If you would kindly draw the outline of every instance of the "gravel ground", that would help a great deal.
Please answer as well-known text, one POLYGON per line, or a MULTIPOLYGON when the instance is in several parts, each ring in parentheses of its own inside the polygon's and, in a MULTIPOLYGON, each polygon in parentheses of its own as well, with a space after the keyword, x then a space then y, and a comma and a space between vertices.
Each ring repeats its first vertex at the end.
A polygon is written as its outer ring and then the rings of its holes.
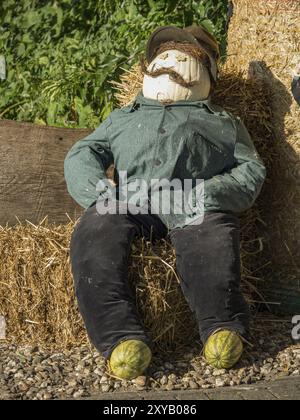
POLYGON ((209 367, 201 355, 199 343, 182 354, 160 355, 154 355, 153 361, 146 376, 142 376, 131 381, 121 381, 111 377, 107 372, 104 359, 95 351, 86 346, 62 351, 52 351, 33 346, 20 347, 16 345, 0 344, 0 399, 36 399, 83 398, 101 392, 144 390, 148 389, 155 390, 207 389, 211 388, 255 383, 262 380, 272 380, 291 375, 300 375, 300 344, 293 343, 291 337, 291 321, 265 316, 253 322, 252 330, 254 347, 248 348, 239 364, 231 371, 217 370, 209 367))

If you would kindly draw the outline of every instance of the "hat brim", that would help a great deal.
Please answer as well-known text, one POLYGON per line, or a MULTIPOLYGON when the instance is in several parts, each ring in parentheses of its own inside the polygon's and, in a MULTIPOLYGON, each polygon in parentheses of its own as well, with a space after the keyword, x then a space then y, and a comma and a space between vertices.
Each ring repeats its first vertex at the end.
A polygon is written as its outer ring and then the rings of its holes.
POLYGON ((146 51, 146 57, 148 62, 150 62, 155 58, 155 54, 159 47, 164 43, 172 41, 181 42, 188 42, 195 45, 195 46, 199 47, 199 43, 193 35, 179 28, 171 26, 164 26, 166 27, 161 27, 154 31, 148 41, 146 51))

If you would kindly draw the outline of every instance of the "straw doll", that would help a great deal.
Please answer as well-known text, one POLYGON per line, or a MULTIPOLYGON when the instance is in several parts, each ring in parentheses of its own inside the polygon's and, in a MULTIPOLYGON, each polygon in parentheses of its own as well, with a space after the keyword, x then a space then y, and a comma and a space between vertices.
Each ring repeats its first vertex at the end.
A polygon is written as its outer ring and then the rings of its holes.
POLYGON ((134 297, 128 281, 128 259, 133 239, 138 235, 153 240, 165 238, 171 241, 176 253, 176 267, 181 280, 182 291, 197 319, 205 357, 212 366, 219 368, 230 368, 242 357, 243 341, 249 337, 249 310, 240 290, 240 261, 239 220, 237 214, 251 207, 258 196, 265 178, 265 168, 242 121, 212 103, 211 93, 217 81, 219 52, 217 41, 203 28, 194 26, 184 29, 168 26, 157 29, 150 37, 146 51, 147 63, 141 64, 144 75, 143 88, 130 105, 113 111, 94 132, 74 145, 65 159, 65 176, 69 192, 78 203, 86 209, 74 231, 71 243, 71 262, 79 308, 92 342, 108 361, 113 374, 122 378, 134 378, 144 373, 151 361, 151 338, 144 328, 136 310, 134 297), (106 171, 112 163, 115 167, 115 187, 106 180, 106 171))

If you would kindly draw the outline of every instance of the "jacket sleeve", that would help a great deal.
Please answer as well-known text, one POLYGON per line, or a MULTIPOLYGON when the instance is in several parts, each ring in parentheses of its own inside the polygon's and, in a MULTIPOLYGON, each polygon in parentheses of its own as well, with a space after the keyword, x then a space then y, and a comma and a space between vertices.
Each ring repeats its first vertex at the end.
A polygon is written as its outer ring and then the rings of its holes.
POLYGON ((264 165, 257 152, 249 134, 244 124, 239 118, 235 118, 236 130, 236 141, 234 153, 235 164, 232 169, 222 174, 216 176, 204 182, 204 207, 205 211, 214 211, 219 210, 233 212, 237 213, 242 212, 250 208, 254 203, 260 192, 266 176, 266 170, 264 165))
POLYGON ((114 161, 107 134, 107 128, 111 122, 109 116, 96 130, 86 137, 75 144, 68 153, 65 159, 64 166, 65 179, 69 193, 79 205, 86 209, 97 200, 102 192, 97 190, 97 185, 100 180, 106 179, 106 170, 114 161))

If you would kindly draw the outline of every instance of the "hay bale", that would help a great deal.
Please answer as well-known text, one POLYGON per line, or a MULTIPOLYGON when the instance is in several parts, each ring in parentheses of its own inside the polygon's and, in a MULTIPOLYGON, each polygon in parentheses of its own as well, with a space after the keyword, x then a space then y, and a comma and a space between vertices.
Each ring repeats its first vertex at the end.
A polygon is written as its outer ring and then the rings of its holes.
MULTIPOLYGON (((46 219, 36 226, 28 222, 11 227, 0 227, 0 250, 2 257, 2 263, 0 269, 0 313, 6 317, 8 340, 20 343, 34 343, 52 347, 65 347, 88 343, 87 336, 78 310, 74 292, 69 257, 69 242, 74 226, 74 222, 58 225, 49 224, 46 219)), ((186 345, 197 332, 196 323, 182 295, 175 268, 175 255, 170 245, 165 240, 153 246, 140 238, 133 245, 130 264, 130 276, 136 291, 137 306, 146 327, 152 334, 153 341, 158 349, 165 351, 186 345)))
POLYGON ((281 309, 297 314, 300 309, 300 249, 299 245, 300 231, 300 107, 293 98, 291 91, 291 84, 293 76, 300 73, 300 4, 298 0, 233 0, 234 6, 234 13, 229 30, 228 39, 228 56, 227 65, 237 71, 241 71, 250 78, 259 78, 270 92, 268 100, 271 111, 271 127, 274 140, 264 152, 263 157, 268 167, 268 179, 264 193, 264 199, 261 206, 261 214, 266 223, 266 236, 268 240, 268 247, 264 248, 269 253, 272 264, 273 270, 265 273, 270 279, 266 292, 271 299, 275 299, 282 303, 281 309))
MULTIPOLYGON (((0 251, 2 258, 0 269, 0 314, 5 316, 7 323, 7 341, 23 344, 37 344, 49 347, 62 348, 88 343, 86 332, 79 314, 75 297, 69 259, 69 241, 75 225, 73 221, 59 225, 50 224, 46 219, 39 224, 20 223, 13 227, 0 227, 0 251)), ((130 262, 130 274, 131 284, 135 288, 137 307, 146 328, 150 333, 157 350, 165 352, 174 350, 178 351, 197 340, 197 324, 181 292, 180 281, 176 273, 174 251, 169 243, 163 240, 153 245, 143 239, 138 239, 133 244, 130 262)), ((247 282, 247 273, 245 273, 244 292, 250 303, 253 298, 253 287, 247 282)), ((244 252, 243 257, 248 257, 244 252)))
POLYGON ((13 227, 0 227, 0 250, 1 254, 0 283, 0 313, 6 317, 8 340, 20 343, 35 343, 53 345, 60 343, 64 345, 81 342, 84 338, 81 321, 75 302, 68 255, 69 251, 69 239, 74 226, 73 222, 60 225, 50 225, 46 220, 36 226, 28 222, 24 225, 20 223, 13 227))

